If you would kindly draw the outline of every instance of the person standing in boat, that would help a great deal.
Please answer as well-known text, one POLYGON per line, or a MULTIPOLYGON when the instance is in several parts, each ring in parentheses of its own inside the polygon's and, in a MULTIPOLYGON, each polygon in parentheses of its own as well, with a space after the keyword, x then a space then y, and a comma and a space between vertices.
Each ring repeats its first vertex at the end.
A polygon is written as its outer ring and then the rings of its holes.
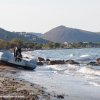
POLYGON ((15 61, 19 61, 17 62, 21 61, 22 57, 21 51, 22 53, 22 51, 20 46, 14 48, 14 53, 15 61))
POLYGON ((16 57, 17 53, 16 55, 17 47, 18 46, 14 47, 14 57, 16 57))

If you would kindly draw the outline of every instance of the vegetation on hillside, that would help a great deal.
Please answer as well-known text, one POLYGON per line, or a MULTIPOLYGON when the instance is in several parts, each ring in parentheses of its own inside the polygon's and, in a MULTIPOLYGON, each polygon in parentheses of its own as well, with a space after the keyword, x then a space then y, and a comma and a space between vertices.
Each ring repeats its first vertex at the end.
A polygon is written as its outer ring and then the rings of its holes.
POLYGON ((65 48, 87 48, 96 47, 100 47, 100 43, 85 42, 72 43, 68 43, 66 42, 62 44, 58 43, 48 42, 50 43, 42 44, 33 42, 29 42, 23 41, 19 39, 12 39, 11 41, 7 41, 0 39, 0 49, 10 49, 15 47, 16 46, 21 46, 22 48, 37 49, 50 49, 65 48))

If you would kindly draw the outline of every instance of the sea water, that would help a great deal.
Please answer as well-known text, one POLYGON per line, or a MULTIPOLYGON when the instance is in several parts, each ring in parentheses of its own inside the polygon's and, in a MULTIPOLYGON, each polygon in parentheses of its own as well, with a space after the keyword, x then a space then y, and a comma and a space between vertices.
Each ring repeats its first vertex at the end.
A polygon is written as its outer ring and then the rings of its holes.
POLYGON ((86 64, 92 61, 96 61, 96 59, 100 57, 100 48, 87 48, 85 49, 72 49, 48 50, 38 50, 25 52, 24 54, 31 57, 43 57, 44 59, 59 60, 70 60, 68 59, 74 60, 80 63, 80 65, 73 65, 69 64, 59 65, 52 65, 36 66, 38 67, 34 70, 36 71, 21 71, 18 76, 20 78, 33 83, 39 84, 47 89, 47 91, 52 92, 52 91, 61 94, 63 94, 70 97, 70 100, 74 100, 75 98, 73 97, 76 97, 76 100, 100 100, 100 94, 99 96, 100 90, 100 66, 91 66, 86 64))

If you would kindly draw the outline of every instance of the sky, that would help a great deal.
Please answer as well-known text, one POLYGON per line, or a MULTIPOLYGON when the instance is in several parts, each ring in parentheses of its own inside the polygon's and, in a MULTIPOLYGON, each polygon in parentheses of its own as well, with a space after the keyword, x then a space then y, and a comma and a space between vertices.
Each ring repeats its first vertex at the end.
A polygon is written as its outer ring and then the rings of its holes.
POLYGON ((21 31, 28 32, 35 32, 44 33, 55 27, 62 25, 63 25, 67 27, 76 28, 94 32, 100 32, 100 0, 0 0, 0 27, 9 31, 18 31, 23 32, 21 31))

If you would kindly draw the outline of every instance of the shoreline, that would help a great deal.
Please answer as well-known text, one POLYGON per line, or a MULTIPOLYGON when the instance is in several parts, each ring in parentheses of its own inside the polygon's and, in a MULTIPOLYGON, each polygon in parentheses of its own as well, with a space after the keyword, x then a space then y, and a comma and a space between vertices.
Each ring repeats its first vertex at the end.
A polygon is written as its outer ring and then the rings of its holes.
POLYGON ((45 91, 47 90, 43 87, 39 85, 25 81, 21 79, 18 79, 14 78, 14 74, 18 73, 19 71, 18 69, 7 66, 1 66, 0 64, 0 100, 9 100, 7 99, 12 100, 59 100, 59 99, 64 97, 60 95, 55 95, 54 93, 54 95, 45 91))
MULTIPOLYGON (((90 85, 86 83, 88 82, 83 83, 82 80, 80 82, 79 78, 71 77, 67 77, 66 76, 67 80, 65 83, 68 85, 61 86, 61 84, 60 83, 65 81, 65 78, 60 77, 62 78, 60 80, 55 80, 56 82, 58 81, 59 84, 55 86, 55 83, 54 86, 49 82, 53 81, 52 80, 52 77, 48 79, 52 81, 46 81, 44 80, 46 79, 40 78, 39 81, 42 82, 40 83, 36 83, 35 81, 31 82, 32 81, 27 81, 22 78, 18 78, 19 73, 22 72, 26 72, 23 74, 30 72, 28 73, 32 73, 29 71, 25 71, 21 69, 17 69, 12 67, 6 66, 0 66, 0 100, 98 100, 100 99, 99 94, 98 96, 99 92, 100 91, 96 92, 98 89, 95 89, 99 87, 95 87, 91 86, 90 85), (56 90, 58 91, 51 90, 50 92, 48 89, 52 88, 54 87, 58 87, 60 88, 56 90), (50 83, 51 85, 53 87, 48 87, 48 86, 50 83), (47 84, 44 84, 46 85, 40 84, 44 82, 45 83, 47 84), (92 88, 95 91, 95 92, 92 92, 92 88), (65 91, 66 93, 63 92, 65 91), (41 80, 42 79, 43 82, 41 80), (97 92, 98 94, 96 94, 97 92), (89 93, 91 94, 88 94, 89 93)), ((38 77, 34 76, 36 74, 32 74, 34 75, 28 78, 35 80, 38 77)), ((54 78, 56 79, 60 76, 58 75, 54 78)))

